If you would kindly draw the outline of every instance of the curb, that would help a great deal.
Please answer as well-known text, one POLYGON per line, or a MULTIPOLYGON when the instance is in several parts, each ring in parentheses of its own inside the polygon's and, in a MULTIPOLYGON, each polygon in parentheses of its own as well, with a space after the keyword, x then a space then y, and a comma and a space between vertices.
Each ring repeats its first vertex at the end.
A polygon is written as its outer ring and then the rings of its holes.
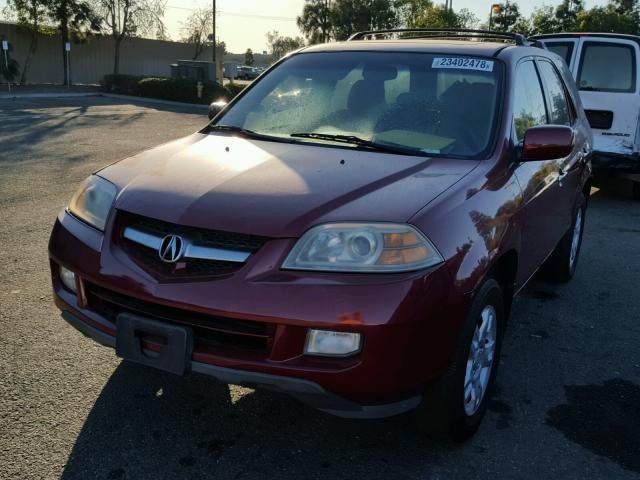
POLYGON ((79 97, 100 96, 102 93, 98 92, 68 93, 62 92, 58 93, 28 93, 4 94, 0 95, 0 99, 4 100, 9 99, 17 99, 40 98, 70 98, 79 97))
POLYGON ((28 93, 4 94, 0 95, 0 100, 39 98, 69 98, 90 97, 97 96, 135 102, 173 106, 188 108, 193 108, 201 110, 208 110, 208 105, 188 103, 134 96, 116 94, 100 92, 66 93, 61 92, 59 93, 28 93))
POLYGON ((209 106, 208 105, 180 102, 144 97, 133 96, 117 94, 107 93, 97 93, 97 95, 108 98, 120 99, 121 100, 135 101, 143 103, 147 103, 165 105, 199 109, 208 110, 209 106))

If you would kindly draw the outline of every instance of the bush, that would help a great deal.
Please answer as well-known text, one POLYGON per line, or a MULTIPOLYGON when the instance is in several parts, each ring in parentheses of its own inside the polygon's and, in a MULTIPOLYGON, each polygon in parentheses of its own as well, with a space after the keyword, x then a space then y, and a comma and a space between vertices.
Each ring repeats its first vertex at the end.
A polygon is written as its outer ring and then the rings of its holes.
POLYGON ((226 85, 226 87, 229 91, 231 94, 231 98, 235 97, 236 96, 245 89, 247 85, 234 83, 230 83, 226 85))
POLYGON ((138 86, 138 82, 145 77, 140 76, 126 75, 117 74, 119 75, 110 74, 105 76, 103 82, 103 88, 106 92, 129 95, 141 95, 138 86))
POLYGON ((105 75, 103 82, 103 87, 105 91, 113 93, 146 97, 181 102, 203 104, 207 105, 216 100, 233 98, 238 91, 232 92, 215 82, 203 82, 203 91, 202 98, 198 98, 197 93, 198 82, 192 79, 184 78, 145 77, 126 75, 105 75))
POLYGON ((204 88, 202 98, 198 98, 197 93, 197 86, 198 82, 192 79, 182 78, 152 78, 143 78, 138 82, 138 86, 141 96, 183 102, 192 103, 209 104, 213 101, 222 98, 229 99, 230 95, 229 91, 215 82, 203 82, 204 88))

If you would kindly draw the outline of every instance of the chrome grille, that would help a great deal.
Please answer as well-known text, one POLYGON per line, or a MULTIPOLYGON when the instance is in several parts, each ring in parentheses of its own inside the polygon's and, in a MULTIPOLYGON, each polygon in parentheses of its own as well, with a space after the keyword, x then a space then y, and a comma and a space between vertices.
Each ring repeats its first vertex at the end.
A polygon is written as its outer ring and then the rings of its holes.
POLYGON ((182 279, 186 277, 207 277, 230 274, 240 269, 245 263, 249 256, 261 248, 267 240, 265 237, 243 234, 208 230, 180 225, 119 211, 117 223, 117 241, 125 252, 144 269, 155 275, 169 279, 182 279), (180 235, 187 243, 183 257, 174 263, 167 263, 159 257, 159 248, 163 238, 168 235, 180 235))

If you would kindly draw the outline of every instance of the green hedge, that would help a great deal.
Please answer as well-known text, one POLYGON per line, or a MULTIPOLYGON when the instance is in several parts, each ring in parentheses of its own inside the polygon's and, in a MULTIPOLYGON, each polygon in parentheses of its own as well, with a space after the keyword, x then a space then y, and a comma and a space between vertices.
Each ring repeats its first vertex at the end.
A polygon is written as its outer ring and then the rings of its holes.
POLYGON ((224 87, 226 88, 231 92, 232 96, 232 98, 236 96, 245 89, 247 85, 243 84, 233 83, 229 83, 224 87))
POLYGON ((203 82, 203 91, 202 98, 198 98, 197 91, 198 82, 192 79, 182 78, 148 77, 142 77, 126 75, 105 75, 103 84, 104 90, 114 93, 125 94, 181 102, 203 104, 208 104, 221 98, 229 99, 234 96, 229 90, 215 82, 203 82))
POLYGON ((138 84, 144 77, 140 76, 126 75, 117 75, 111 74, 109 75, 105 75, 103 82, 103 89, 108 92, 129 95, 140 95, 138 84))

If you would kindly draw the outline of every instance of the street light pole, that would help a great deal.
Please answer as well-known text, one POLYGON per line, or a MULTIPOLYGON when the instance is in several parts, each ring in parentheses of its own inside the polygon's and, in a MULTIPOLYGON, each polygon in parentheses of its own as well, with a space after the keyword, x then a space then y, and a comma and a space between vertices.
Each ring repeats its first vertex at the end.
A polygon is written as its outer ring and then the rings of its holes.
POLYGON ((490 11, 489 26, 489 30, 491 30, 493 25, 493 16, 494 14, 498 15, 500 13, 501 9, 500 4, 496 4, 498 3, 492 5, 490 11))

